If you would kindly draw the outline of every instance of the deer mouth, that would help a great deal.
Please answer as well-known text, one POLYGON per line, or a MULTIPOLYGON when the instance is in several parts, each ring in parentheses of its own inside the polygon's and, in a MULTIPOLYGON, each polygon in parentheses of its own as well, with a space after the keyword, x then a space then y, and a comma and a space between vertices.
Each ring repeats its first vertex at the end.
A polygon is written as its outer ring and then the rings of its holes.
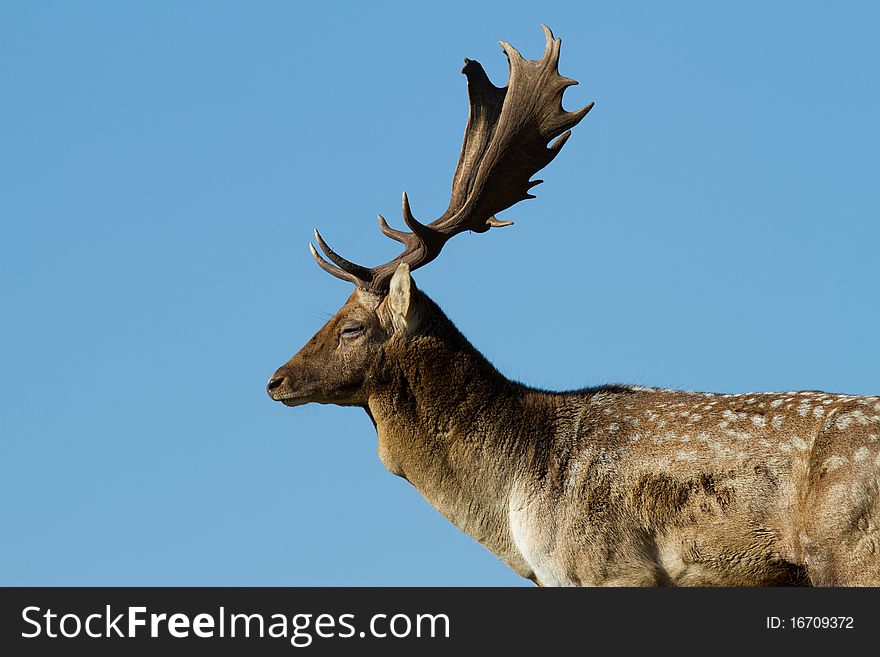
POLYGON ((279 402, 289 407, 293 407, 303 405, 310 402, 308 395, 299 395, 288 392, 286 393, 274 394, 270 392, 270 398, 274 401, 279 402))
POLYGON ((279 401, 286 406, 290 407, 294 407, 307 404, 310 400, 306 398, 302 397, 296 397, 292 396, 278 399, 275 401, 279 401))

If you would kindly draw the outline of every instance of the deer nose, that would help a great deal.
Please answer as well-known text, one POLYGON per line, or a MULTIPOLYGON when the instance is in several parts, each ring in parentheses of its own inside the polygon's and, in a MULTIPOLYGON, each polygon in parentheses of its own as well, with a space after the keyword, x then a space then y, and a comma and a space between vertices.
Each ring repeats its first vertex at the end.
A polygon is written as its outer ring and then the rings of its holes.
POLYGON ((285 377, 277 375, 271 378, 267 385, 267 392, 271 398, 274 392, 285 382, 285 377))

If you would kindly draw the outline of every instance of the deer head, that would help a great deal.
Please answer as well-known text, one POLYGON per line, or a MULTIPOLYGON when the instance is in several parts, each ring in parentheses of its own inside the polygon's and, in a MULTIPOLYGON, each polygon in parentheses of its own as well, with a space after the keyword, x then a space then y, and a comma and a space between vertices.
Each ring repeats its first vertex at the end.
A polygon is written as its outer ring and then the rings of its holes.
POLYGON ((403 252, 392 261, 370 268, 356 264, 333 252, 316 229, 315 240, 329 262, 310 244, 311 253, 320 267, 337 278, 353 283, 356 288, 342 308, 293 358, 275 372, 266 389, 271 398, 291 406, 312 402, 365 406, 372 370, 387 360, 401 357, 426 327, 448 322, 437 307, 415 287, 410 272, 436 259, 448 239, 467 230, 478 233, 513 223, 496 219, 496 214, 533 195, 528 191, 543 181, 530 178, 554 159, 571 134, 570 130, 592 109, 593 103, 569 113, 561 105, 564 89, 578 83, 557 73, 561 41, 544 25, 546 40, 545 52, 540 60, 525 60, 517 50, 502 40, 501 45, 509 61, 509 84, 502 88, 492 85, 480 63, 466 59, 462 72, 467 76, 470 110, 459 160, 453 178, 450 205, 440 218, 423 225, 412 214, 407 195, 403 193, 402 214, 409 231, 394 230, 380 214, 378 220, 382 234, 403 244, 403 252))

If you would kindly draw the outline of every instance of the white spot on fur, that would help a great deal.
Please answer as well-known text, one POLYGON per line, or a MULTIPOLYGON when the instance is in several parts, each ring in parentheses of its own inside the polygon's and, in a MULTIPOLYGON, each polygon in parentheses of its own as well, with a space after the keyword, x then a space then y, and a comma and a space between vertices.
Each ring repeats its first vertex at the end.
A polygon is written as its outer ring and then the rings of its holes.
POLYGON ((835 424, 836 428, 843 430, 847 429, 852 423, 853 419, 850 414, 842 414, 837 417, 835 424))
POLYGON ((753 424, 759 427, 765 426, 766 422, 765 418, 761 415, 753 415, 751 419, 753 424))
POLYGON ((825 408, 822 406, 816 406, 813 410, 813 415, 818 418, 824 416, 825 412, 825 408))
POLYGON ((807 444, 804 440, 797 436, 791 437, 791 445, 798 450, 803 451, 807 449, 807 444))
POLYGON ((783 424, 783 416, 781 415, 775 415, 772 419, 773 426, 777 429, 781 429, 781 428, 783 424))
POLYGON ((806 416, 809 411, 811 407, 809 401, 802 401, 798 406, 797 411, 798 415, 802 416, 806 416))
POLYGON ((863 446, 856 451, 853 457, 855 462, 861 462, 867 459, 869 452, 868 448, 863 446))
POLYGON ((850 492, 847 486, 843 484, 839 484, 830 488, 827 494, 827 503, 831 508, 848 506, 848 502, 850 501, 850 492))
POLYGON ((822 467, 826 472, 831 472, 837 469, 841 466, 845 464, 848 460, 844 457, 838 456, 832 456, 827 459, 823 462, 822 467))
POLYGON ((688 461, 692 462, 698 459, 696 452, 688 451, 680 451, 676 453, 675 458, 676 461, 688 461))
POLYGON ((780 407, 783 403, 783 399, 775 399, 770 403, 770 407, 775 409, 780 407))

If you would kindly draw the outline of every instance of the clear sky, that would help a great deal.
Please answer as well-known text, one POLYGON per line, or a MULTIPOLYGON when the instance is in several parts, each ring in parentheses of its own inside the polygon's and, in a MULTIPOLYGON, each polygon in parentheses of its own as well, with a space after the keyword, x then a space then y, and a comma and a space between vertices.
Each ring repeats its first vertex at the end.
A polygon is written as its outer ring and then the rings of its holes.
POLYGON ((415 278, 480 350, 507 375, 544 388, 568 388, 614 382, 728 392, 803 388, 865 394, 880 393, 878 211, 880 17, 876 3, 760 2, 505 2, 384 3, 204 2, 5 2, 0 5, 0 299, 0 585, 525 585, 485 549, 446 522, 407 483, 386 472, 377 457, 374 428, 362 410, 321 406, 288 409, 267 399, 265 382, 347 298, 350 287, 318 270, 306 249, 314 226, 344 255, 369 265, 388 260, 397 250, 375 227, 376 211, 399 226, 399 193, 408 191, 416 216, 429 221, 444 211, 467 112, 463 56, 480 60, 497 85, 506 82, 506 61, 496 42, 504 38, 532 58, 543 51, 542 21, 563 38, 561 72, 582 82, 565 94, 569 110, 595 99, 596 106, 542 177, 537 198, 507 211, 515 227, 457 238, 415 278))

